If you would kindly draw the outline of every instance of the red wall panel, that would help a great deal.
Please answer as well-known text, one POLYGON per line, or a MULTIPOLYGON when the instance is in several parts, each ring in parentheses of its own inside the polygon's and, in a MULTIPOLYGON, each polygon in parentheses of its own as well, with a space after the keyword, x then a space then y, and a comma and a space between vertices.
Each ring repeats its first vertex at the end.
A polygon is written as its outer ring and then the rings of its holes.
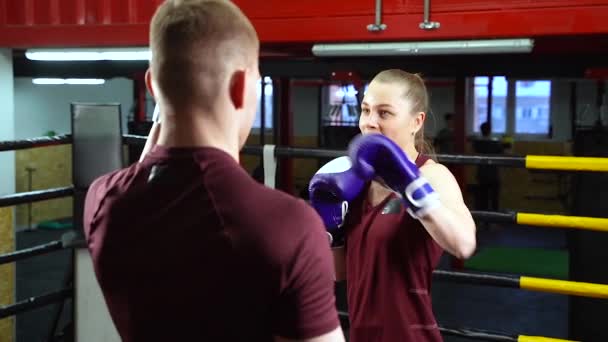
POLYGON ((138 18, 139 22, 148 23, 155 11, 157 7, 161 4, 163 0, 137 0, 135 5, 138 10, 138 18))
POLYGON ((83 20, 86 25, 93 25, 103 23, 103 7, 107 0, 81 0, 84 5, 84 18, 78 18, 83 20))
POLYGON ((82 9, 84 9, 84 0, 22 0, 18 1, 8 0, 0 0, 2 6, 6 9, 2 16, 7 19, 3 22, 10 26, 24 26, 47 25, 73 24, 82 23, 78 21, 78 16, 83 16, 82 9))
POLYGON ((92 25, 131 24, 148 22, 157 7, 163 0, 0 0, 0 9, 4 9, 1 14, 0 24, 7 24, 13 26, 58 25, 78 25, 83 24, 92 25))
MULTIPOLYGON (((252 19, 262 19, 273 18, 277 19, 292 18, 321 17, 334 17, 368 15, 372 18, 375 12, 375 2, 368 0, 302 0, 298 1, 278 0, 252 1, 250 0, 237 0, 233 1, 252 19)), ((406 9, 406 0, 383 0, 383 13, 388 14, 403 13, 406 9)))
MULTIPOLYGON (((583 6, 606 5, 608 2, 605 0, 501 0, 436 0, 431 2, 431 13, 448 12, 475 11, 504 10, 521 9, 529 9, 565 7, 578 7, 583 6)), ((406 0, 407 4, 408 12, 418 13, 423 11, 424 0, 406 0)))
POLYGON ((25 1, 8 1, 4 0, 3 2, 6 9, 5 15, 7 25, 13 25, 20 24, 25 22, 25 1))
POLYGON ((107 6, 106 5, 107 21, 103 24, 118 23, 129 23, 132 15, 129 1, 125 0, 113 0, 109 2, 107 6))
MULTIPOLYGON (((40 2, 30 4, 32 8, 27 10, 33 13, 32 24, 41 25, 52 25, 52 18, 50 9, 50 5, 51 5, 50 1, 42 1, 40 2)), ((25 0, 24 3, 32 0, 25 0)))

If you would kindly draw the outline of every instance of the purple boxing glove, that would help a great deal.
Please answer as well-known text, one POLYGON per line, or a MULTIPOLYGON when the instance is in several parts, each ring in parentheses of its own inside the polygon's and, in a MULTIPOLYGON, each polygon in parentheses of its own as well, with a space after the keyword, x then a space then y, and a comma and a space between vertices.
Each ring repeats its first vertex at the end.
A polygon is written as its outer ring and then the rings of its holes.
POLYGON ((353 169, 364 179, 370 179, 379 176, 389 187, 400 195, 405 203, 411 216, 418 219, 440 204, 438 195, 425 178, 421 174, 417 166, 409 160, 403 150, 389 138, 381 134, 368 134, 355 137, 349 147, 349 155, 353 161, 353 169))
POLYGON ((362 190, 365 184, 365 180, 360 178, 352 169, 352 163, 348 157, 341 157, 332 160, 319 169, 311 179, 309 189, 310 202, 322 219, 324 223, 330 239, 330 244, 335 247, 343 244, 344 240, 344 232, 341 228, 348 209, 349 202, 356 198, 362 190))

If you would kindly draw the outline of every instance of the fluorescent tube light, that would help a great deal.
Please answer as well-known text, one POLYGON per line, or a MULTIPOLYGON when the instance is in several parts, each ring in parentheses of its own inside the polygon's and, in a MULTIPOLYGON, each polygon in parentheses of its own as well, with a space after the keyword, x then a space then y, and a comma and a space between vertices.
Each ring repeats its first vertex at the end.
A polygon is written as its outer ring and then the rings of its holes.
POLYGON ((322 57, 351 56, 389 56, 412 55, 442 55, 508 53, 530 53, 534 45, 533 39, 498 39, 494 40, 447 41, 402 42, 370 43, 319 44, 314 45, 311 52, 316 56, 322 57))
POLYGON ((49 78, 36 78, 32 80, 32 84, 43 85, 101 85, 105 83, 105 79, 77 79, 73 78, 71 79, 49 78))
POLYGON ((50 61, 88 61, 111 60, 121 61, 134 60, 150 60, 151 52, 146 48, 123 48, 101 49, 76 49, 72 50, 58 49, 33 49, 27 50, 25 54, 27 58, 31 60, 50 61))

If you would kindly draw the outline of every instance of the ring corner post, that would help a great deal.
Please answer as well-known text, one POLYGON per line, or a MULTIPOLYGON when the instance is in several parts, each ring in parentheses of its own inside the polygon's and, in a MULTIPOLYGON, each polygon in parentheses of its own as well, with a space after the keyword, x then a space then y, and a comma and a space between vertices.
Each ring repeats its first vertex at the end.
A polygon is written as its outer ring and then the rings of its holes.
MULTIPOLYGON (((71 107, 72 125, 72 173, 74 188, 74 211, 73 215, 74 227, 77 233, 84 241, 83 219, 85 200, 88 187, 92 184, 95 179, 104 174, 121 168, 123 164, 122 128, 119 104, 95 104, 73 103, 71 107)), ((104 338, 110 336, 110 341, 119 341, 118 335, 111 319, 100 289, 95 276, 90 254, 86 247, 74 248, 73 254, 74 276, 73 286, 74 288, 73 303, 74 331, 75 341, 85 340, 94 342, 109 341, 104 338)))

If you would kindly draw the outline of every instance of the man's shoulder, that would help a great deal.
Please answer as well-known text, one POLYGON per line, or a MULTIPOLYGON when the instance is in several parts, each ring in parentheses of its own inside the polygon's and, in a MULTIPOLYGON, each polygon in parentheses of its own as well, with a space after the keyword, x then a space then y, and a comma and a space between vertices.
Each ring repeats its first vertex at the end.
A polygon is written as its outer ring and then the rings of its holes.
POLYGON ((264 190, 267 200, 253 216, 258 218, 251 223, 256 221, 262 224, 252 227, 256 234, 272 237, 263 239, 261 246, 271 258, 280 263, 291 263, 298 254, 304 250, 309 252, 321 247, 328 240, 322 221, 313 208, 303 200, 276 190, 268 189, 264 190))
POLYGON ((276 218, 287 219, 290 221, 300 220, 304 218, 309 218, 312 214, 314 217, 314 211, 311 206, 307 204, 304 200, 295 197, 282 191, 266 187, 260 184, 249 193, 250 200, 255 202, 257 206, 263 207, 269 214, 271 218, 276 218))
POLYGON ((245 201, 240 203, 246 207, 239 211, 243 216, 238 220, 245 224, 252 225, 255 231, 272 234, 280 240, 290 237, 295 238, 303 235, 309 231, 319 230, 323 227, 321 220, 311 206, 303 200, 278 190, 272 189, 259 184, 254 187, 250 188, 245 201))
POLYGON ((140 167, 136 164, 110 172, 100 176, 93 181, 87 191, 85 206, 90 208, 92 206, 96 207, 102 203, 111 192, 113 197, 118 197, 127 190, 132 181, 139 171, 140 167))
POLYGON ((127 167, 116 170, 102 175, 95 179, 90 185, 89 190, 94 189, 97 191, 104 190, 115 187, 115 186, 119 186, 126 180, 131 178, 138 172, 139 166, 138 164, 134 164, 127 167))
POLYGON ((132 166, 107 173, 96 178, 90 185, 87 191, 84 206, 84 225, 85 235, 89 238, 97 224, 95 223, 100 212, 107 212, 109 206, 114 201, 107 201, 110 194, 115 198, 125 189, 125 179, 130 179, 134 173, 134 164, 132 166))

